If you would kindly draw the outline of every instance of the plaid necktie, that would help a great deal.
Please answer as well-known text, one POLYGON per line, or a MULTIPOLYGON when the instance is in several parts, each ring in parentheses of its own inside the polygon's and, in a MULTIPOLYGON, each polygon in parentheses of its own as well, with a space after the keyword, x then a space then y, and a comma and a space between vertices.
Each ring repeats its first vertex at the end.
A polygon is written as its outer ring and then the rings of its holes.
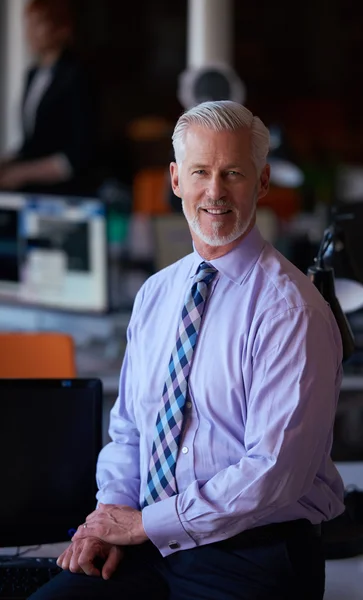
POLYGON ((186 297, 181 320, 178 330, 176 344, 172 352, 169 364, 168 376, 164 386, 161 405, 157 418, 147 483, 144 506, 148 505, 176 494, 177 490, 175 477, 176 461, 182 426, 190 368, 205 305, 209 290, 208 286, 218 271, 203 261, 199 266, 192 286, 186 297))

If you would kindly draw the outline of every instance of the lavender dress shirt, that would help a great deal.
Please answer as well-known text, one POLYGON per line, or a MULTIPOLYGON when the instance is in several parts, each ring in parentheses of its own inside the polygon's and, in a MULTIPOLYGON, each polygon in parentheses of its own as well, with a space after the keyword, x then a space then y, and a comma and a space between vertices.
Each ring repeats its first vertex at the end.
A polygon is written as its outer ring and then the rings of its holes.
MULTIPOLYGON (((343 483, 330 457, 333 426, 342 375, 342 354, 340 334, 330 308, 308 278, 262 238, 256 226, 241 243, 227 255, 210 262, 218 271, 206 306, 190 373, 188 401, 186 405, 185 424, 176 467, 178 494, 144 508, 142 512, 143 524, 147 535, 163 555, 228 538, 246 529, 274 522, 305 518, 315 524, 335 517, 343 511, 343 483)), ((154 429, 171 352, 174 344, 184 298, 202 258, 195 252, 149 278, 137 295, 128 330, 128 344, 121 371, 118 399, 111 412, 110 435, 112 440, 100 453, 97 470, 98 500, 104 503, 125 504, 139 509, 145 493, 154 429)))

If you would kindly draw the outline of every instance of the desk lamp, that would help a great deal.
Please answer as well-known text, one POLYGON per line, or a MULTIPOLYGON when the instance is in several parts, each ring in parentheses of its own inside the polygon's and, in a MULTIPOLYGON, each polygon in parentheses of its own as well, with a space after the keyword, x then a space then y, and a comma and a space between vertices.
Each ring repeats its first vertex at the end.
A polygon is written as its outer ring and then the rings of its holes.
POLYGON ((328 265, 326 261, 326 255, 328 251, 331 253, 337 238, 337 230, 335 222, 324 231, 323 238, 313 265, 308 268, 307 275, 319 291, 330 306, 337 322, 341 335, 343 347, 343 362, 351 357, 355 350, 355 346, 353 333, 336 295, 335 287, 334 272, 333 267, 328 265))

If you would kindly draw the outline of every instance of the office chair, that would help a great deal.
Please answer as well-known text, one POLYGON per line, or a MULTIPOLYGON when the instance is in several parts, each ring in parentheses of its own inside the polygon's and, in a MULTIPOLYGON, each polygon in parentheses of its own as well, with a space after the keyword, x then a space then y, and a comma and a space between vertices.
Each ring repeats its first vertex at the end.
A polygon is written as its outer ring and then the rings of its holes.
POLYGON ((75 350, 72 336, 60 333, 56 333, 0 332, 0 378, 76 378, 75 350))

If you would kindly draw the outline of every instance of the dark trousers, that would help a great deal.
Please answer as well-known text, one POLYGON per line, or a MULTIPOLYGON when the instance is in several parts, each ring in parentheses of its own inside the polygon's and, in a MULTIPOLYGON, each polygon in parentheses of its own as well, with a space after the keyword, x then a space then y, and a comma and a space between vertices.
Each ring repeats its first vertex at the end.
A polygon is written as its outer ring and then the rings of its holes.
POLYGON ((255 529, 228 540, 179 552, 165 558, 149 543, 142 546, 129 548, 123 561, 114 576, 109 580, 66 572, 62 573, 31 596, 31 600, 78 600, 82 599, 113 600, 258 600, 322 600, 324 594, 325 566, 320 535, 307 523, 300 521, 287 524, 292 528, 276 526, 255 529), (295 527, 299 522, 303 526, 295 527))

